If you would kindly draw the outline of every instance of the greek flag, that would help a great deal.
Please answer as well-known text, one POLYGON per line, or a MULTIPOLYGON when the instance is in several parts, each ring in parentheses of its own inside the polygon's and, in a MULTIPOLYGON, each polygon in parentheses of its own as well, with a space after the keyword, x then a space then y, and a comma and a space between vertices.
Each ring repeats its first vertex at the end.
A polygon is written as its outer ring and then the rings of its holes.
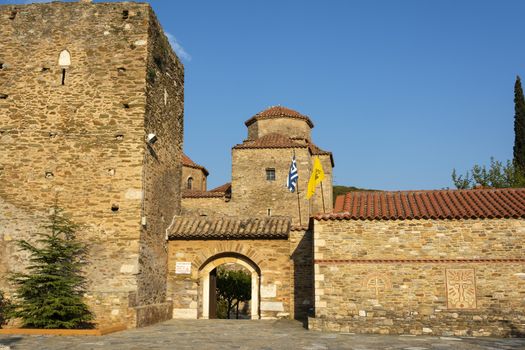
POLYGON ((286 187, 288 188, 290 192, 295 192, 295 191, 297 187, 298 177, 298 173, 295 156, 294 154, 290 167, 289 174, 288 174, 286 187))

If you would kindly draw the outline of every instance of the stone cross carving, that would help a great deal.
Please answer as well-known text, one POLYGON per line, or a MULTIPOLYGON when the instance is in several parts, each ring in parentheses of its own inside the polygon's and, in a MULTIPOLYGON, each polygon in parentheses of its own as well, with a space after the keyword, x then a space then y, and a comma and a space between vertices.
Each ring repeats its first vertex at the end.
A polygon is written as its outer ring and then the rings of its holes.
POLYGON ((447 301, 449 309, 475 309, 476 307, 475 269, 446 269, 446 276, 447 301))
POLYGON ((386 276, 374 273, 369 275, 365 278, 365 281, 364 286, 369 290, 373 291, 376 297, 377 298, 378 298, 381 292, 385 292, 386 290, 390 288, 390 282, 388 278, 386 276))

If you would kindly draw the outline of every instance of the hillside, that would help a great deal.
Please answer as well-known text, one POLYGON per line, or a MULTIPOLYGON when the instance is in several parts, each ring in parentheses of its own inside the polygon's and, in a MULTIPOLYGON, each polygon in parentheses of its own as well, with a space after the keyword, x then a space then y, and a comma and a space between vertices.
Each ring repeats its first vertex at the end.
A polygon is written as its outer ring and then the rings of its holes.
POLYGON ((337 197, 338 196, 349 192, 360 191, 378 191, 380 190, 368 189, 360 188, 352 186, 333 185, 333 196, 334 204, 337 197))

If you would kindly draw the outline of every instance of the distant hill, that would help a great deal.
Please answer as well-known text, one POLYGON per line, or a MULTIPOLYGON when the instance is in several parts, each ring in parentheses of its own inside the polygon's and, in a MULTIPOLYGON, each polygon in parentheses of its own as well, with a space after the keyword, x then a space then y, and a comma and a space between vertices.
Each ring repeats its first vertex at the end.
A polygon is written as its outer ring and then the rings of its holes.
POLYGON ((360 191, 379 191, 381 190, 368 189, 360 188, 352 186, 344 186, 334 185, 333 188, 333 196, 334 204, 337 197, 338 196, 349 192, 360 191))

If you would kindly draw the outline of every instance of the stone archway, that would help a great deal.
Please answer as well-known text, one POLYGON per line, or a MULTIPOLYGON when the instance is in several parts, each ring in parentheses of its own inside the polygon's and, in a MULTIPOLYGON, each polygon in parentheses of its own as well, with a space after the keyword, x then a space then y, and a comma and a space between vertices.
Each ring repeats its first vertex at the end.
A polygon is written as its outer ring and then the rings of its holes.
POLYGON ((231 252, 218 254, 208 259, 204 262, 199 270, 199 280, 202 291, 202 319, 210 319, 210 307, 212 307, 216 300, 211 300, 211 295, 215 294, 210 292, 210 287, 211 283, 210 276, 211 272, 221 265, 228 263, 235 263, 247 269, 251 275, 251 319, 260 319, 260 313, 259 299, 260 289, 260 269, 252 260, 245 256, 240 254, 231 252))

